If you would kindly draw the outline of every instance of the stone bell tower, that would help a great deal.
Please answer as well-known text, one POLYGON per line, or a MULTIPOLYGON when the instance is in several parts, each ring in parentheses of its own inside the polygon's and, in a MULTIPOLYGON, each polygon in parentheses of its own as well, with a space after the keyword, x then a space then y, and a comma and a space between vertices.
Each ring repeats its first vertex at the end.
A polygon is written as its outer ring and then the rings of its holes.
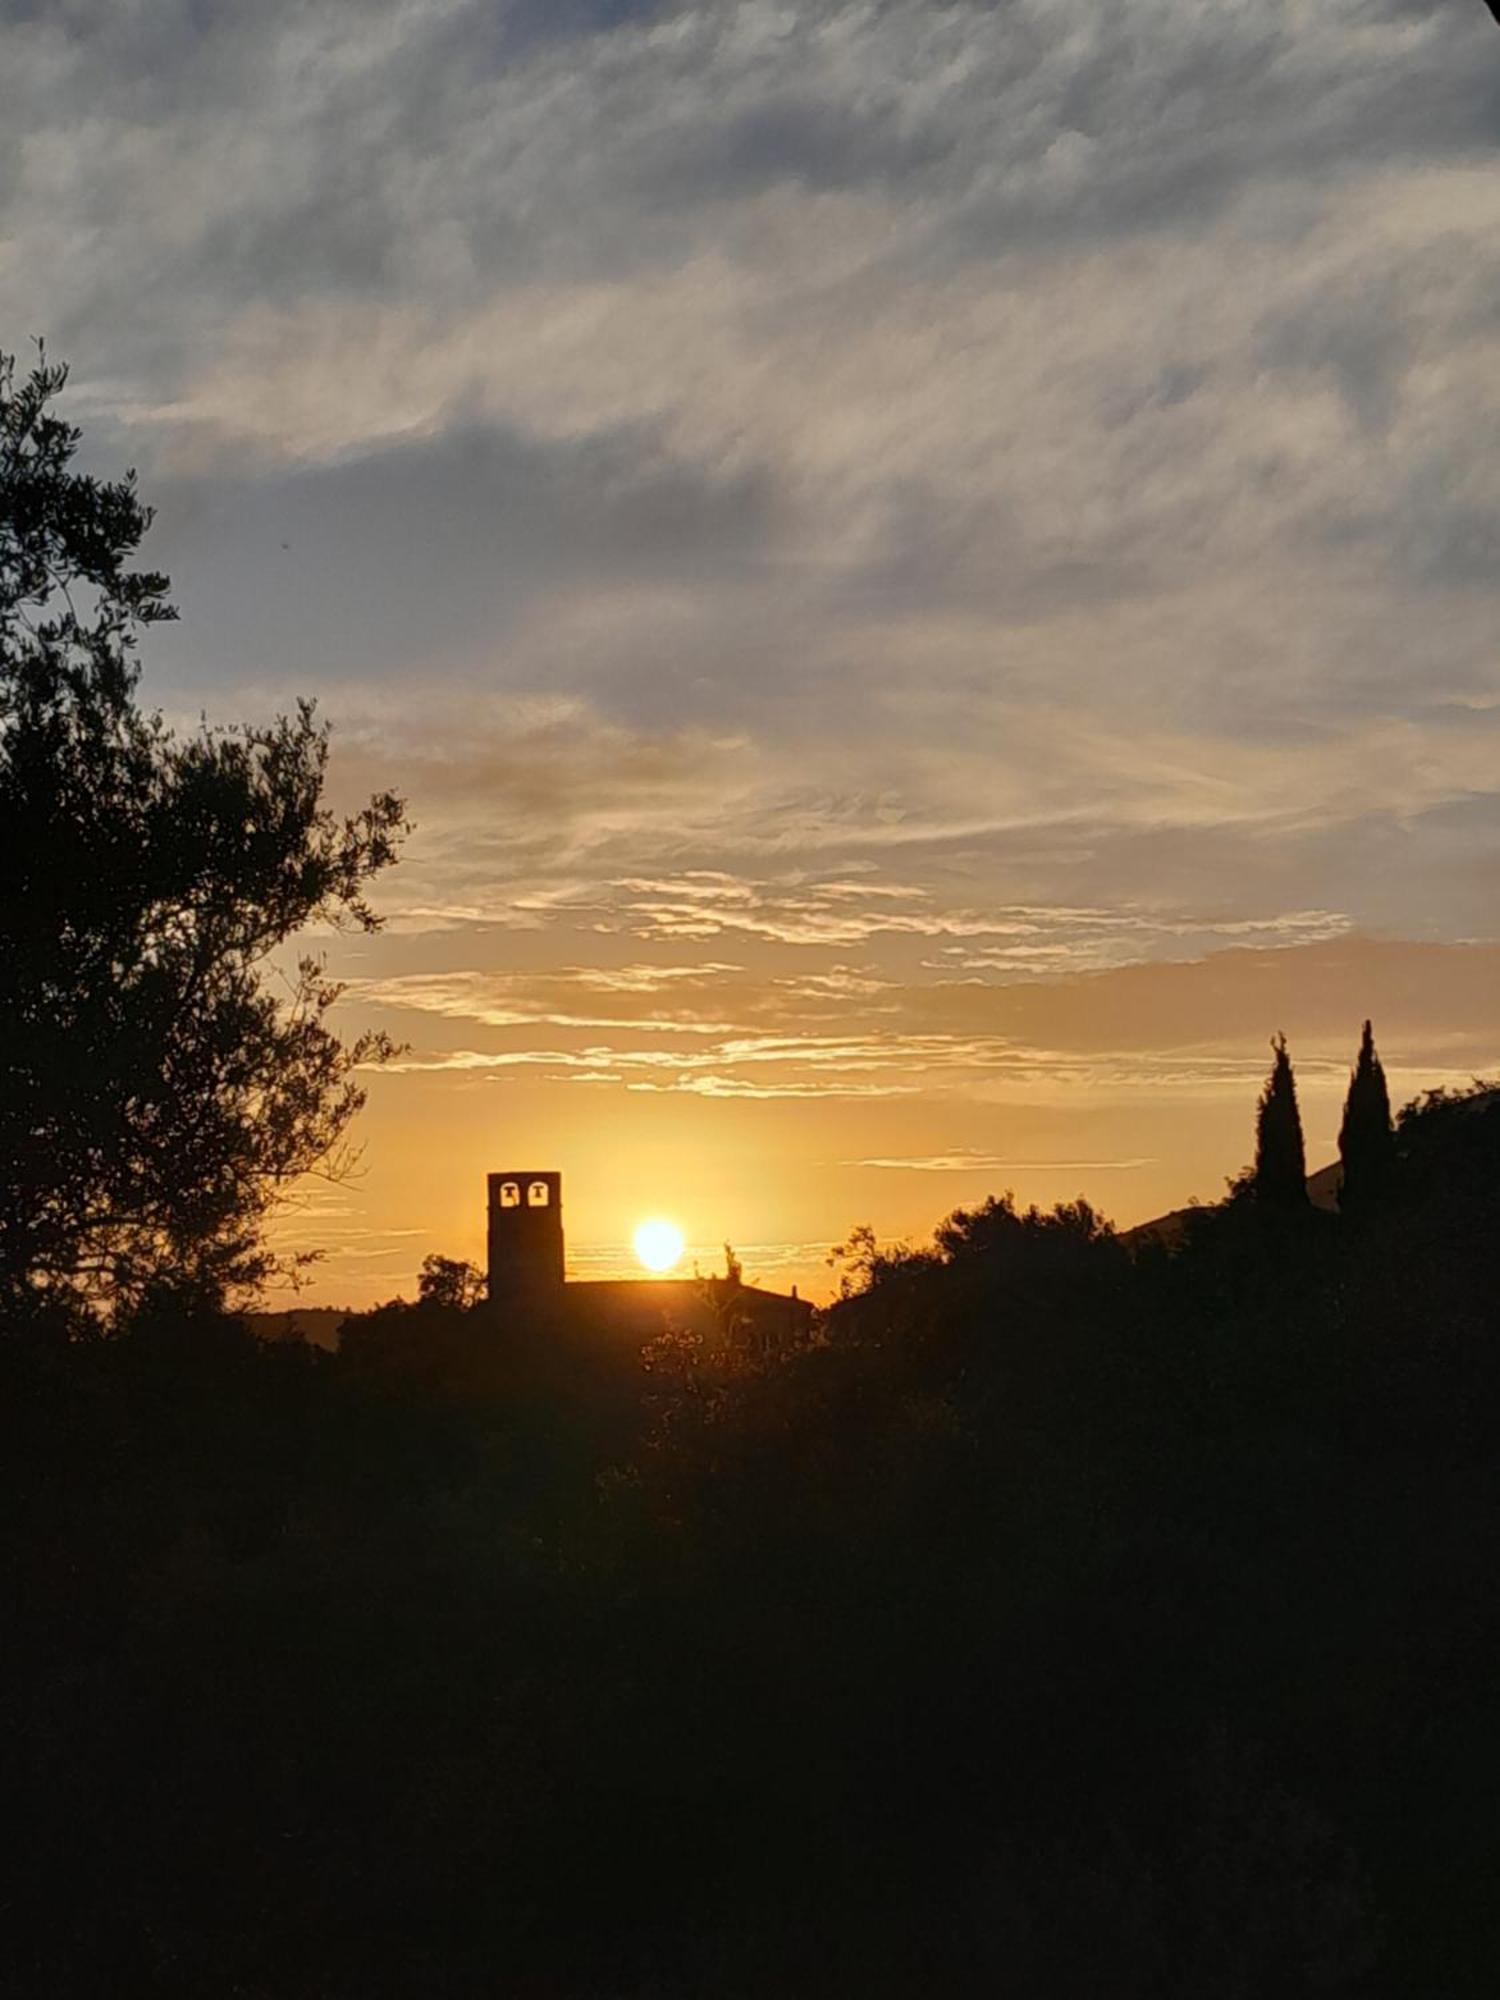
POLYGON ((508 1171, 488 1174, 488 1292, 491 1302, 536 1301, 555 1296, 564 1283, 564 1248, 560 1172, 508 1171))

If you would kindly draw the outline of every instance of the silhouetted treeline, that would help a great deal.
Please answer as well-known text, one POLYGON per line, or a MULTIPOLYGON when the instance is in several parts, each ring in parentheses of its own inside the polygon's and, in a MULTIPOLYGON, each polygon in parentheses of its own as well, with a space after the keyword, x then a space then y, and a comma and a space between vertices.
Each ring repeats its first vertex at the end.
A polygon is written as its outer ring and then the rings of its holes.
POLYGON ((1239 1198, 1195 1213, 1179 1248, 1124 1243, 1082 1202, 1044 1215, 1001 1201, 949 1219, 929 1252, 887 1253, 862 1236, 851 1294, 794 1350, 749 1352, 727 1310, 719 1342, 666 1333, 643 1357, 556 1323, 504 1324, 439 1271, 424 1302, 360 1317, 332 1357, 161 1307, 109 1340, 0 1342, 9 1865, 0 1985, 23 1994, 712 1996, 938 1995, 1145 1996, 1489 1995, 1500 1958, 1500 1449, 1500 1096, 1431 1097, 1403 1117, 1372 1193, 1340 1212, 1239 1198))

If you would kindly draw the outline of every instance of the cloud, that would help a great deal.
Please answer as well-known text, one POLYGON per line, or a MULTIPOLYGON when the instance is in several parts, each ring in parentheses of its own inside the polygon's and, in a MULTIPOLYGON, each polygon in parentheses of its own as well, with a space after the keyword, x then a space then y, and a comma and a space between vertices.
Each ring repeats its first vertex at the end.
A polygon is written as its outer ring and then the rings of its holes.
POLYGON ((921 214, 924 240, 981 250, 1202 225, 1248 184, 1330 176, 1397 159, 1468 158, 1493 143, 1496 102, 1479 19, 1455 22, 1450 8, 1374 7, 1344 0, 1291 19, 1273 0, 1247 0, 1230 13, 1167 0, 1082 17, 1056 0, 992 7, 707 4, 698 6, 425 0, 262 5, 251 12, 170 4, 140 18, 95 1, 12 20, 6 35, 11 113, 25 131, 75 118, 81 146, 51 165, 51 193, 90 192, 99 220, 130 217, 178 288, 192 296, 206 282, 262 299, 331 283, 373 295, 439 275, 451 294, 514 262, 612 264, 679 253, 735 207, 773 190, 900 192, 921 214), (195 203, 158 204, 144 224, 130 199, 149 176, 180 181, 195 203))
MULTIPOLYGON (((897 1097, 1067 1100, 1080 1091, 1131 1100, 1172 1093, 1247 1096, 1260 1081, 1272 1032, 1289 1031, 1303 1078, 1343 1079, 1363 1017, 1374 1016, 1389 1065, 1449 1076, 1488 1072, 1500 1058, 1500 947, 1439 946, 1343 937, 1328 943, 1242 946, 1195 959, 1138 963, 1048 979, 884 979, 875 996, 725 967, 655 982, 633 978, 613 992, 622 1009, 614 1015, 569 1009, 566 997, 589 989, 580 973, 418 975, 352 984, 357 1001, 402 1023, 416 1013, 491 1031, 490 1047, 419 1045, 391 1066, 392 1075, 542 1075, 553 1081, 632 1091, 744 1099, 897 1097)), ((1155 1162, 1138 1154, 1057 1160, 950 1149, 943 1152, 868 1156, 859 1163, 946 1172, 988 1167, 1038 1173, 1053 1164, 1114 1170, 1155 1162)))
POLYGON ((394 441, 333 463, 272 468, 251 480, 224 475, 221 462, 158 486, 157 558, 183 579, 177 597, 185 626, 159 650, 167 671, 180 659, 188 672, 210 617, 222 631, 213 655, 216 674, 294 677, 312 660, 321 686, 344 680, 393 685, 501 650, 537 601, 587 586, 592 593, 727 584, 752 574, 768 538, 773 507, 765 480, 750 467, 722 473, 680 460, 640 428, 543 441, 479 420, 434 436, 394 441))
POLYGON ((954 1153, 902 1158, 866 1158, 845 1163, 859 1168, 927 1173, 1064 1172, 1108 1172, 1131 1171, 1155 1164, 1151 1158, 1133 1158, 1109 1160, 1013 1160, 960 1149, 954 1153))
POLYGON ((668 1082, 634 1079, 625 1085, 630 1091, 686 1094, 706 1098, 770 1101, 781 1100, 827 1100, 835 1102, 866 1098, 892 1098, 917 1095, 921 1085, 914 1082, 862 1082, 845 1077, 809 1082, 759 1080, 709 1073, 681 1074, 668 1082))
MULTIPOLYGON (((1494 685, 1495 186, 1485 159, 1498 123, 1483 19, 1351 0, 1295 16, 1265 0, 1215 12, 1173 0, 1081 18, 1054 0, 1003 7, 564 6, 556 10, 413 0, 358 10, 329 1, 244 15, 167 8, 140 34, 97 6, 14 21, 6 33, 10 128, 29 135, 3 220, 15 310, 75 352, 84 411, 126 430, 161 484, 163 553, 180 572, 190 620, 157 654, 185 688, 408 678, 448 678, 476 693, 568 691, 623 723, 724 729, 781 751, 852 732, 845 762, 870 785, 904 686, 971 708, 1006 687, 1024 716, 1040 688, 1072 718, 1160 712, 1239 736, 1293 713, 1347 720, 1494 685), (1420 599, 1459 589, 1476 600, 1433 621, 1420 599)), ((1055 744, 1033 756, 1020 729, 1012 768, 1033 785, 1057 765, 1055 744)), ((986 735, 978 761, 1007 776, 1007 751, 986 735)), ((1058 770, 1077 798, 1089 774, 1058 770)))
POLYGON ((686 968, 670 968, 664 980, 644 978, 642 968, 634 968, 620 984, 611 987, 608 974, 567 968, 547 977, 466 971, 443 974, 409 974, 383 979, 355 979, 346 982, 346 992, 366 1006, 434 1014, 496 1028, 539 1027, 594 1030, 624 1028, 674 1035, 723 1033, 726 1024, 705 1018, 690 1000, 663 1007, 660 994, 680 992, 682 974, 695 987, 711 987, 713 980, 686 968), (645 996, 650 1008, 618 1016, 576 1005, 577 990, 601 988, 629 999, 645 996))

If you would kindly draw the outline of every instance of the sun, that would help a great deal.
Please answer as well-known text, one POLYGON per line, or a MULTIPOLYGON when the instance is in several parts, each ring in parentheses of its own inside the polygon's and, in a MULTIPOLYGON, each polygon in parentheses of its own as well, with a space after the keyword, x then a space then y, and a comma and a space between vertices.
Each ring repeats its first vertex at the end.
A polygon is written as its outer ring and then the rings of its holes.
POLYGON ((657 1218, 644 1221, 637 1227, 633 1238, 635 1252, 642 1265, 652 1272, 663 1273, 672 1269, 681 1259, 684 1249, 684 1238, 680 1229, 669 1221, 657 1218))

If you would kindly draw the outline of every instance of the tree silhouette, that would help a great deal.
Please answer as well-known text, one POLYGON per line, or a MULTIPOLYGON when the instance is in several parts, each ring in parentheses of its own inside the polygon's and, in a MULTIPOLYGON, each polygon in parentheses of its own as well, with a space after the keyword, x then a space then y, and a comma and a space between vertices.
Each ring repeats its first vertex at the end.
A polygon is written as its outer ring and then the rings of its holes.
POLYGON ((1377 1196, 1387 1182, 1394 1145, 1389 1095, 1384 1071, 1374 1047, 1371 1021, 1365 1020, 1359 1053, 1347 1093, 1338 1145, 1343 1166, 1340 1205, 1345 1210, 1377 1196))
POLYGON ((481 1303, 485 1299, 487 1286, 485 1274, 471 1262, 435 1254, 424 1259, 418 1278, 418 1298, 422 1305, 467 1310, 481 1303))
POLYGON ((328 741, 309 704, 265 727, 177 736, 136 702, 139 629, 174 616, 165 576, 128 567, 151 520, 130 476, 108 484, 70 470, 80 434, 49 411, 67 376, 45 357, 18 383, 13 359, 0 354, 0 1161, 0 1306, 128 1309, 165 1286, 211 1299, 258 1282, 276 1267, 262 1229, 279 1192, 304 1171, 329 1161, 363 1098, 354 1071, 389 1048, 379 1036, 343 1045, 324 1023, 339 990, 309 958, 272 990, 269 957, 312 920, 376 928, 362 890, 394 857, 405 818, 395 796, 379 796, 353 817, 339 820, 322 803, 328 741))
POLYGON ((1305 1149, 1293 1075, 1284 1034, 1278 1034, 1271 1043, 1276 1059, 1258 1104, 1256 1159, 1253 1186, 1256 1201, 1271 1206, 1293 1208, 1307 1204, 1305 1149))

